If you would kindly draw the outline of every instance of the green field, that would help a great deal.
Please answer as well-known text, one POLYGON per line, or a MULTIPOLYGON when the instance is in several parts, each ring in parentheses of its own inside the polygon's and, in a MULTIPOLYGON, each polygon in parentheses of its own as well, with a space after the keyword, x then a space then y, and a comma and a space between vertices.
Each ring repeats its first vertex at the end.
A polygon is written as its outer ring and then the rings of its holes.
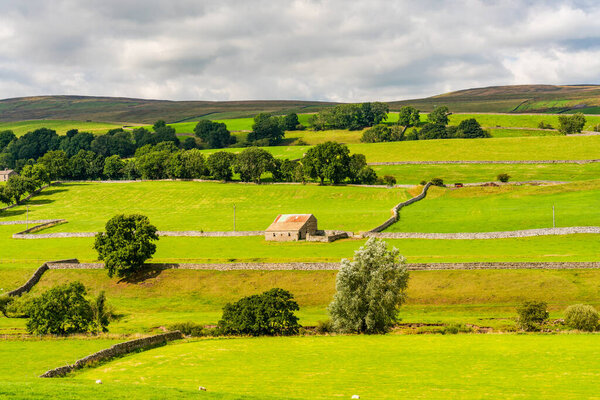
POLYGON ((0 131, 8 130, 12 130, 17 137, 40 128, 46 128, 54 130, 60 135, 64 135, 68 130, 77 129, 80 131, 91 132, 97 134, 105 133, 108 130, 122 127, 122 125, 112 123, 94 122, 67 120, 29 120, 31 121, 9 122, 0 122, 0 131))
MULTIPOLYGON (((352 143, 348 145, 351 153, 363 153, 369 162, 434 161, 458 161, 462 160, 475 161, 563 160, 600 159, 600 136, 538 136, 536 137, 514 137, 479 139, 447 139, 366 144, 362 143, 352 143)), ((301 159, 310 146, 274 146, 263 148, 277 157, 292 159, 301 159)), ((244 149, 238 148, 231 148, 226 150, 238 153, 244 149)), ((211 154, 218 150, 203 150, 204 154, 211 154)))
MULTIPOLYGON (((278 214, 295 213, 314 213, 322 229, 335 229, 355 231, 369 229, 387 219, 393 206, 411 197, 404 189, 371 188, 340 186, 228 184, 189 182, 156 182, 148 181, 132 183, 67 183, 52 187, 28 202, 30 219, 42 219, 65 218, 69 223, 56 227, 52 231, 97 231, 102 229, 106 221, 117 213, 144 213, 161 230, 197 230, 212 231, 233 230, 233 206, 236 205, 236 230, 265 230, 278 214)), ((25 206, 20 206, 0 215, 0 220, 24 220, 25 206)))
POLYGON ((597 394, 597 379, 600 360, 596 337, 592 335, 563 336, 471 335, 452 336, 361 336, 238 339, 230 340, 205 340, 174 344, 117 360, 100 367, 76 374, 71 381, 89 381, 99 378, 111 385, 135 383, 145 386, 184 388, 191 391, 201 385, 216 393, 240 392, 257 396, 273 396, 278 398, 313 399, 349 398, 356 393, 363 399, 457 399, 570 399, 595 398, 597 394))
MULTIPOLYGON (((216 324, 220 318, 223 306, 242 297, 262 292, 274 287, 280 287, 293 293, 300 306, 299 316, 301 324, 309 326, 327 318, 326 307, 333 299, 336 271, 223 271, 177 270, 150 271, 129 282, 107 277, 105 270, 52 270, 47 272, 33 290, 33 294, 38 294, 58 284, 74 281, 81 281, 93 295, 105 290, 109 302, 122 318, 110 324, 110 333, 151 332, 174 323, 192 321, 202 324, 216 324)), ((465 323, 514 331, 516 308, 524 300, 543 300, 549 304, 552 318, 559 318, 568 305, 583 302, 599 306, 600 270, 466 270, 462 271, 411 271, 406 304, 401 307, 400 315, 404 323, 465 323)), ((26 281, 27 275, 17 283, 14 278, 24 274, 25 268, 3 265, 0 285, 12 289, 26 281)), ((0 334, 24 333, 25 319, 0 318, 0 334)))
POLYGON ((475 232, 504 231, 553 227, 552 210, 554 205, 556 227, 581 226, 600 226, 600 180, 591 181, 549 186, 487 187, 469 187, 457 189, 442 189, 435 187, 429 190, 427 197, 423 200, 403 209, 398 222, 390 227, 387 231, 400 232, 475 232))
POLYGON ((517 182, 537 180, 556 181, 575 181, 596 179, 600 178, 600 163, 591 163, 589 164, 457 164, 435 165, 379 165, 371 167, 377 172, 378 176, 390 175, 395 177, 398 184, 416 184, 424 180, 429 180, 433 178, 442 178, 446 184, 451 185, 458 182, 464 183, 496 181, 498 174, 503 173, 509 174, 511 182, 517 182))
MULTIPOLYGON (((553 126, 556 130, 559 125, 558 121, 559 115, 553 114, 466 114, 454 114, 450 116, 450 125, 457 125, 462 121, 467 119, 474 118, 479 122, 482 127, 487 127, 491 128, 498 127, 514 127, 537 128, 540 122, 544 122, 553 126)), ((593 130, 594 126, 600 123, 600 116, 586 115, 586 124, 583 130, 593 130)))

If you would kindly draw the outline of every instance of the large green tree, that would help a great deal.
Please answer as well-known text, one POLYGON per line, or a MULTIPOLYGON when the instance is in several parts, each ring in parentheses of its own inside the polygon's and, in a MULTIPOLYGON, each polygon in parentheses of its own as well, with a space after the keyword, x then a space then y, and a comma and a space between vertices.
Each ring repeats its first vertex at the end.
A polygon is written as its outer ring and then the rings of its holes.
POLYGON ((96 235, 94 247, 97 250, 99 259, 105 261, 105 267, 108 271, 109 276, 127 277, 139 271, 142 267, 145 261, 151 257, 156 251, 156 244, 152 242, 158 240, 157 229, 152 225, 147 217, 142 215, 134 214, 132 215, 118 215, 112 218, 106 223, 105 232, 100 232, 96 235))
POLYGON ((262 175, 266 172, 273 172, 276 166, 275 160, 271 153, 256 147, 252 147, 244 150, 238 155, 237 155, 234 166, 234 171, 240 174, 241 181, 248 182, 252 181, 260 184, 262 175))
POLYGON ((396 248, 388 250, 386 242, 371 237, 365 245, 355 252, 353 260, 343 259, 336 280, 336 291, 333 301, 328 308, 334 327, 341 332, 366 333, 370 334, 387 332, 397 322, 398 308, 404 302, 406 297, 405 293, 408 283, 409 274, 406 268, 405 261, 396 248))
POLYGON ((451 115, 447 106, 440 106, 435 108, 432 112, 429 113, 428 118, 429 121, 434 124, 448 125, 449 121, 449 115, 451 115))
POLYGON ((200 120, 194 128, 194 134, 198 137, 211 148, 222 148, 227 146, 230 144, 235 142, 235 137, 232 137, 225 123, 214 122, 209 120, 200 120))
POLYGON ((305 169, 306 174, 314 179, 319 178, 322 185, 326 179, 334 183, 340 183, 349 176, 349 165, 350 161, 349 150, 346 145, 329 141, 310 148, 302 159, 302 163, 305 169))
POLYGON ((233 173, 232 168, 235 161, 236 155, 232 153, 224 151, 219 151, 210 155, 207 159, 207 165, 210 175, 215 179, 220 180, 227 181, 231 180, 233 173))
POLYGON ((277 144, 281 141, 285 134, 284 130, 281 125, 278 118, 266 113, 261 113, 255 116, 252 128, 253 129, 248 136, 248 141, 252 142, 266 140, 270 146, 277 144))
POLYGON ((27 311, 29 318, 26 326, 29 333, 36 334, 59 334, 82 333, 94 330, 94 315, 92 306, 86 298, 86 288, 79 282, 72 282, 70 283, 57 286, 47 291, 40 296, 33 299, 30 304, 27 311))
POLYGON ((417 126, 420 121, 420 117, 419 110, 411 106, 403 106, 399 111, 399 117, 398 124, 404 127, 403 133, 410 127, 417 126))

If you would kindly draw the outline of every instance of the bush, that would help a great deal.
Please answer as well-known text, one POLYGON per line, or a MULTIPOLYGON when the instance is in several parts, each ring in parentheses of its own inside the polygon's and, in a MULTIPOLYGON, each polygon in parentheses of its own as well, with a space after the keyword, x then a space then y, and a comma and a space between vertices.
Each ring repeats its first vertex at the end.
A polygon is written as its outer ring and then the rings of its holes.
POLYGON ((1 295, 0 298, 0 313, 1 313, 6 317, 8 317, 7 313, 7 309, 9 305, 13 302, 14 298, 7 295, 1 295))
POLYGON ((421 186, 425 186, 427 183, 428 182, 424 180, 423 179, 420 183, 421 186))
POLYGON ((553 126, 550 124, 543 122, 545 121, 540 121, 538 125, 538 128, 541 129, 553 129, 553 126))
POLYGON ((169 331, 179 331, 187 336, 200 337, 204 336, 208 336, 212 333, 210 329, 205 329, 204 326, 191 322, 186 322, 182 323, 177 323, 169 326, 169 331))
POLYGON ((559 126, 558 130, 563 134, 569 134, 580 133, 584 127, 586 122, 586 119, 583 113, 576 113, 570 116, 566 115, 560 115, 558 118, 559 122, 559 126))
POLYGON ((324 334, 334 332, 334 328, 332 322, 328 319, 323 321, 318 321, 316 327, 316 332, 320 334, 324 334))
POLYGON ((293 299, 293 295, 287 291, 279 288, 274 288, 261 294, 245 297, 233 304, 229 303, 223 309, 222 319, 218 323, 219 330, 226 335, 249 335, 253 336, 268 335, 292 335, 298 333, 300 326, 294 312, 299 310, 298 304, 293 299))
POLYGON ((434 178, 430 180, 431 184, 435 186, 443 187, 445 186, 444 183, 443 179, 439 178, 434 178))
POLYGON ((527 331, 540 331, 543 325, 549 318, 549 314, 547 310, 547 305, 545 302, 535 301, 527 301, 517 308, 518 317, 517 324, 520 329, 527 331))
POLYGON ((596 309, 592 305, 577 304, 568 307, 565 312, 565 324, 574 329, 585 331, 594 331, 599 326, 599 315, 596 309))
POLYGON ((29 315, 29 308, 31 303, 34 298, 30 293, 24 293, 23 295, 16 297, 10 297, 9 301, 6 305, 6 316, 12 318, 27 318, 29 315))
POLYGON ((396 184, 396 178, 393 176, 388 175, 384 175, 383 178, 383 182, 388 186, 392 186, 396 184))
POLYGON ((79 282, 71 282, 73 283, 57 286, 47 291, 32 301, 29 308, 29 319, 26 326, 29 333, 40 334, 59 334, 82 333, 93 331, 95 330, 93 307, 85 297, 87 289, 79 282))
POLYGON ((504 173, 501 173, 497 175, 497 180, 501 182, 505 183, 509 181, 510 177, 508 174, 504 173))

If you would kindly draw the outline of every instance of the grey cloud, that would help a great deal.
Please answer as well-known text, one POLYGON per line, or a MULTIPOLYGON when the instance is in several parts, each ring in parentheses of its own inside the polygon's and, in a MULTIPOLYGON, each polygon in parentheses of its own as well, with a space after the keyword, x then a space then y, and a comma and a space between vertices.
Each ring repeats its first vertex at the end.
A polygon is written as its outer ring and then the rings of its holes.
POLYGON ((471 87, 506 84, 597 82, 600 74, 596 60, 599 56, 600 12, 593 1, 517 1, 495 2, 471 0, 453 1, 323 1, 301 0, 290 1, 192 0, 87 0, 9 0, 0 2, 0 93, 5 97, 50 94, 106 95, 172 99, 232 100, 237 99, 310 99, 343 101, 390 100, 424 96, 471 87))

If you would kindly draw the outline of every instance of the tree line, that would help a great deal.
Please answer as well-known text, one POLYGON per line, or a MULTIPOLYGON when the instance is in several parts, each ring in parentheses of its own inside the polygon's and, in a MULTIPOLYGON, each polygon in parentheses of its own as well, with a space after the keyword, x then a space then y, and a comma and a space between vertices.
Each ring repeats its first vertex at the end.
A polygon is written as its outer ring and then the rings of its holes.
POLYGON ((304 183, 310 180, 316 180, 323 184, 327 182, 335 184, 345 183, 362 184, 395 184, 395 178, 386 176, 380 179, 374 170, 367 165, 365 156, 361 154, 351 154, 346 145, 333 142, 327 142, 310 148, 301 160, 278 159, 266 150, 256 147, 250 147, 243 150, 238 154, 221 150, 206 156, 198 149, 184 150, 178 147, 173 142, 167 141, 154 145, 148 144, 137 149, 132 158, 124 159, 117 154, 105 158, 101 155, 88 150, 81 150, 70 158, 65 150, 53 150, 49 151, 32 163, 25 165, 21 170, 21 174, 10 178, 5 186, 0 186, 0 202, 7 204, 18 203, 27 193, 31 193, 54 180, 96 180, 103 179, 118 180, 201 179, 231 181, 236 173, 242 181, 260 183, 265 175, 270 175, 273 182, 299 182, 304 183))

